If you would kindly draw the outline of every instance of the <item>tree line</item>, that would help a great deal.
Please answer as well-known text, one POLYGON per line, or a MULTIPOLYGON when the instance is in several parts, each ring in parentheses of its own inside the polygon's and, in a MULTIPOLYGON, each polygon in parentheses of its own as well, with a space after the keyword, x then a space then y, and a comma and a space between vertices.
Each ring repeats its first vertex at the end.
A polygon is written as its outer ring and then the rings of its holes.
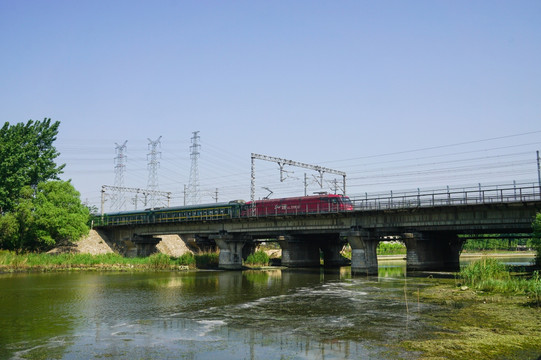
POLYGON ((463 244, 463 250, 471 251, 484 250, 507 250, 511 251, 520 250, 528 250, 533 249, 535 245, 533 240, 530 238, 514 238, 510 237, 504 238, 499 234, 486 234, 479 237, 471 238, 466 235, 462 237, 468 240, 463 244))
POLYGON ((26 123, 11 124, 7 121, 0 130, 0 248, 19 252, 48 250, 60 241, 75 241, 88 232, 89 209, 80 202, 80 195, 69 181, 63 181, 59 178, 66 164, 56 165, 56 159, 60 154, 54 146, 60 123, 47 118, 42 121, 30 120, 26 123))

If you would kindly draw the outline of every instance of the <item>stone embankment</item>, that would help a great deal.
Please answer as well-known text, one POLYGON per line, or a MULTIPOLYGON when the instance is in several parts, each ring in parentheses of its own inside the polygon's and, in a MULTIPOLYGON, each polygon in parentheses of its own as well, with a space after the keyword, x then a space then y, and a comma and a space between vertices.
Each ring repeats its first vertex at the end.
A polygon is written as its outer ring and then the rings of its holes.
MULTIPOLYGON (((79 253, 95 255, 110 253, 116 253, 126 255, 129 249, 126 248, 126 244, 111 242, 105 234, 95 230, 91 230, 87 236, 75 243, 61 245, 50 251, 49 253, 79 253)), ((162 240, 156 245, 158 251, 165 254, 176 257, 180 257, 187 252, 191 252, 188 248, 183 240, 177 235, 165 235, 160 236, 162 240)))

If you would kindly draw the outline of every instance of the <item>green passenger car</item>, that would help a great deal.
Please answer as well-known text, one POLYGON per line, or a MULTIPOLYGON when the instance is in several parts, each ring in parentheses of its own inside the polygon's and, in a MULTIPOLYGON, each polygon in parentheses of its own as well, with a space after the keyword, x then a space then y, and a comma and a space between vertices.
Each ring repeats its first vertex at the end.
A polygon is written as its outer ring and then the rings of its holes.
POLYGON ((240 217, 245 202, 241 200, 227 202, 185 206, 141 210, 137 210, 106 213, 101 216, 97 216, 94 220, 94 226, 109 226, 132 225, 161 223, 193 221, 211 221, 235 218, 240 217))

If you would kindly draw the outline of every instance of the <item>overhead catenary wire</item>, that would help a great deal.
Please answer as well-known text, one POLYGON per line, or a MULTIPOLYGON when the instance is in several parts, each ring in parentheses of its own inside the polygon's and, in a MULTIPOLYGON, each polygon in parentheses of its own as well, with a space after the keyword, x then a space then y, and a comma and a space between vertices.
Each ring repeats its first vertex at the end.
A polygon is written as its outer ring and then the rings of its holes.
MULTIPOLYGON (((505 136, 412 149, 401 152, 389 152, 357 157, 347 156, 329 161, 316 161, 300 159, 310 163, 319 163, 331 167, 342 169, 347 173, 349 195, 362 194, 366 192, 398 190, 407 187, 422 188, 458 184, 472 184, 497 180, 506 181, 537 181, 537 170, 535 152, 541 145, 538 134, 540 130, 505 136), (459 152, 452 147, 460 147, 459 152), (518 138, 524 141, 517 143, 518 138), (509 144, 510 139, 515 143, 509 144)), ((202 202, 212 202, 212 196, 218 187, 220 199, 248 199, 250 184, 250 151, 244 155, 236 151, 239 147, 229 148, 215 142, 201 141, 205 150, 199 162, 202 202)), ((93 200, 99 192, 99 186, 113 183, 113 154, 103 150, 101 140, 97 143, 71 140, 64 147, 58 146, 61 151, 60 161, 69 163, 65 170, 67 178, 86 176, 102 180, 94 186, 95 190, 83 190, 80 198, 93 200)), ((188 141, 174 141, 164 138, 160 163, 160 189, 172 192, 172 199, 183 200, 183 185, 188 183, 189 175, 188 141)), ((279 168, 274 164, 260 163, 257 172, 265 182, 259 185, 273 189, 275 197, 296 196, 304 194, 303 171, 297 171, 281 183, 279 177, 279 168)), ((147 169, 146 144, 142 140, 136 144, 130 142, 130 158, 125 174, 125 186, 144 187, 147 169)), ((257 187, 257 198, 268 193, 257 187)), ((308 184, 309 192, 315 189, 315 184, 308 184)))

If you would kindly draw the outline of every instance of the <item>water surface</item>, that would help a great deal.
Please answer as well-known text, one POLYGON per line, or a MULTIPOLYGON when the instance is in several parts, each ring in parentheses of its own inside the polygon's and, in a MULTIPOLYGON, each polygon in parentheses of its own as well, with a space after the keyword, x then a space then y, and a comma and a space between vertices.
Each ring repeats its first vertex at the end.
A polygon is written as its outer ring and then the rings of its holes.
POLYGON ((200 359, 416 359, 420 354, 403 352, 397 345, 403 340, 423 338, 437 330, 424 319, 426 314, 445 310, 406 297, 404 289, 411 290, 434 285, 434 279, 404 277, 405 262, 382 263, 378 277, 352 277, 349 268, 330 270, 311 269, 254 271, 141 272, 67 272, 0 275, 0 357, 8 359, 100 359, 107 358, 140 359, 145 358, 200 359))

